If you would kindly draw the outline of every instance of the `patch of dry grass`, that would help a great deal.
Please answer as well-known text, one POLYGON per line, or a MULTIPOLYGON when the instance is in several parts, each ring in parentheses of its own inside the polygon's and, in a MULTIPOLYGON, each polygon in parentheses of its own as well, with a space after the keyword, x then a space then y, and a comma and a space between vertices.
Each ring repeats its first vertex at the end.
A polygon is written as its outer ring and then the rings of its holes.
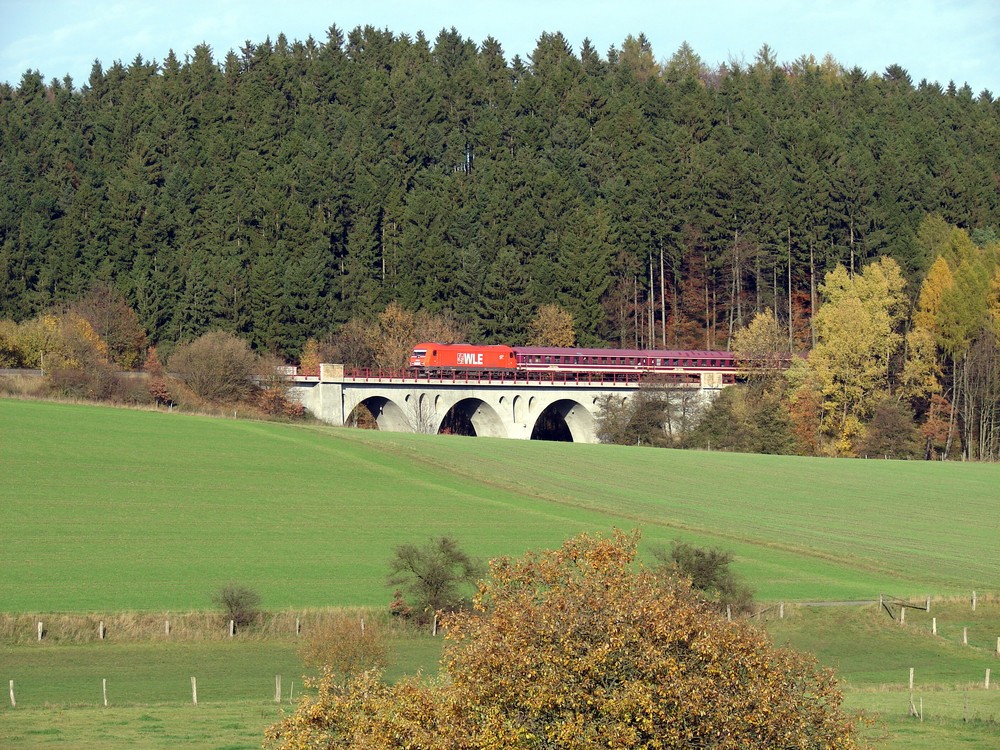
MULTIPOLYGON (((38 624, 42 622, 44 643, 80 644, 100 641, 103 623, 104 640, 120 642, 173 641, 225 641, 230 639, 229 623, 220 612, 166 612, 160 613, 112 612, 83 614, 63 613, 26 613, 18 614, 0 613, 0 645, 25 645, 38 642, 38 624)), ((354 622, 360 633, 362 619, 368 628, 387 629, 390 615, 382 612, 360 608, 331 608, 263 612, 256 623, 236 633, 238 638, 258 640, 292 639, 316 632, 331 632, 344 629, 344 622, 354 622)))

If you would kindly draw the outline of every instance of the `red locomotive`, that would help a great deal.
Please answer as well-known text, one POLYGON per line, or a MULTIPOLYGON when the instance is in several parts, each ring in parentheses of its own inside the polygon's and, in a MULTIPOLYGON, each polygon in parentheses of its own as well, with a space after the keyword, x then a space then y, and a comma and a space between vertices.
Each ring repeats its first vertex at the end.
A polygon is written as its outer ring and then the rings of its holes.
POLYGON ((511 347, 462 344, 443 344, 430 342, 418 344, 414 349, 410 357, 410 367, 432 371, 452 370, 513 370, 516 366, 514 351, 511 347))

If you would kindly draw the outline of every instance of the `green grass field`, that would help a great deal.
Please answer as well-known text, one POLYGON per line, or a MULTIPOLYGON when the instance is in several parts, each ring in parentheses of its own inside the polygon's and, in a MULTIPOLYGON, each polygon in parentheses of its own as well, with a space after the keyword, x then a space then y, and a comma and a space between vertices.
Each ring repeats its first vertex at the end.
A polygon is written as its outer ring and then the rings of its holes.
POLYGON ((5 582, 0 612, 162 611, 210 608, 210 592, 231 579, 259 589, 267 608, 384 604, 390 598, 383 577, 393 546, 450 533, 474 554, 489 557, 556 545, 577 532, 640 528, 645 546, 681 538, 734 551, 738 567, 765 600, 853 599, 891 595, 960 594, 997 585, 1000 575, 995 513, 1000 502, 1000 468, 994 465, 813 459, 393 434, 227 420, 76 405, 0 400, 0 564, 5 582))
MULTIPOLYGON (((983 671, 1000 666, 994 647, 1000 632, 1000 559, 996 519, 1000 498, 1000 468, 993 465, 791 458, 394 434, 228 420, 77 405, 0 400, 0 610, 29 624, 51 613, 158 613, 212 610, 211 592, 231 579, 258 589, 268 610, 289 612, 318 607, 385 607, 392 596, 383 579, 393 546, 450 533, 474 554, 489 557, 554 546, 579 531, 640 528, 643 549, 679 538, 734 551, 737 567, 765 602, 872 599, 882 593, 922 600, 924 595, 947 596, 927 613, 909 610, 904 628, 873 607, 788 607, 788 618, 762 617, 776 641, 812 652, 839 672, 848 704, 883 716, 869 734, 879 748, 1000 747, 1000 673, 989 692, 982 689, 983 671), (909 666, 916 668, 916 698, 924 700, 924 722, 910 718, 907 679, 909 666), (983 597, 975 615, 967 603, 974 588, 983 597), (939 636, 929 635, 931 616, 938 617, 939 636), (969 628, 969 647, 960 645, 962 627, 969 628)), ((286 690, 302 678, 294 640, 284 636, 195 641, 132 637, 128 641, 71 642, 53 630, 41 645, 22 633, 0 636, 0 681, 16 680, 19 706, 0 709, 0 747, 258 748, 263 727, 277 719, 273 675, 282 673, 286 690), (190 681, 198 675, 200 704, 190 706, 190 681), (101 679, 108 679, 109 708, 101 707, 101 679)), ((395 674, 434 670, 441 642, 418 637, 398 642, 395 674)))

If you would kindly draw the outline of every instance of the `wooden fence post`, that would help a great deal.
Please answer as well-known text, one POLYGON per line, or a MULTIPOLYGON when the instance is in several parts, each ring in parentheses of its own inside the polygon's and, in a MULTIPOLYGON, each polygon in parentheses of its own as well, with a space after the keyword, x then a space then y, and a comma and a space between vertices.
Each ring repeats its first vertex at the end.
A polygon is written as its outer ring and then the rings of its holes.
POLYGON ((105 625, 104 621, 101 621, 99 625, 99 630, 98 628, 99 636, 99 640, 104 640, 106 632, 105 625))
POLYGON ((968 640, 967 633, 968 629, 967 627, 963 627, 963 645, 968 645, 968 640))
POLYGON ((986 669, 984 686, 986 690, 989 690, 990 684, 991 668, 986 669))
POLYGON ((438 625, 438 617, 436 612, 433 620, 432 635, 436 636, 437 635, 438 625))
POLYGON ((926 611, 930 613, 931 607, 931 597, 928 595, 926 598, 926 611))
POLYGON ((14 686, 14 681, 12 678, 9 682, 9 692, 10 700, 12 708, 16 708, 16 704, 14 686))
POLYGON ((779 619, 783 619, 784 617, 784 602, 779 603, 779 619))
POLYGON ((233 637, 235 633, 235 622, 232 618, 229 622, 229 637, 233 637))
POLYGON ((275 675, 275 703, 281 703, 281 675, 275 675))
POLYGON ((899 624, 904 626, 905 622, 905 614, 906 608, 901 606, 900 609, 900 613, 899 624))
POLYGON ((971 599, 972 606, 972 610, 975 611, 976 609, 977 604, 977 600, 976 591, 972 591, 972 601, 971 599))
POLYGON ((301 633, 301 625, 300 618, 296 618, 296 624, 295 628, 296 630, 296 634, 298 637, 301 633))
POLYGON ((198 702, 197 695, 197 688, 196 677, 192 676, 191 678, 192 696, 192 701, 195 706, 198 702))
POLYGON ((909 670, 909 690, 912 691, 914 687, 914 668, 911 667, 909 670))
POLYGON ((102 690, 103 704, 106 708, 108 704, 107 695, 107 682, 106 678, 102 678, 102 690))
POLYGON ((169 636, 171 631, 170 630, 170 622, 168 618, 166 621, 165 619, 165 635, 169 636))
POLYGON ((37 640, 40 641, 43 639, 44 626, 42 621, 37 622, 37 640))

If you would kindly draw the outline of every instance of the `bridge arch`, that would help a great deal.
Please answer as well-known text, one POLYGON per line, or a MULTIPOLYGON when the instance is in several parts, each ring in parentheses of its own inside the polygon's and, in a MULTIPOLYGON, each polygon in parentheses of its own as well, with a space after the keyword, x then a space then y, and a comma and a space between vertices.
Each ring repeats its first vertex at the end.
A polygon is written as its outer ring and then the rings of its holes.
POLYGON ((395 401, 383 396, 371 396, 360 401, 351 412, 351 417, 356 420, 356 414, 359 408, 364 407, 370 412, 380 430, 392 432, 410 432, 412 428, 402 408, 395 401))
POLYGON ((494 408, 484 400, 474 397, 467 397, 459 400, 450 408, 443 418, 438 431, 446 429, 450 430, 457 429, 459 434, 467 434, 466 430, 471 426, 472 435, 484 437, 508 437, 507 431, 502 418, 494 408))
POLYGON ((596 420, 593 412, 577 400, 566 398, 556 400, 549 404, 537 415, 532 426, 531 439, 552 440, 561 440, 575 442, 592 442, 596 429, 596 420))

